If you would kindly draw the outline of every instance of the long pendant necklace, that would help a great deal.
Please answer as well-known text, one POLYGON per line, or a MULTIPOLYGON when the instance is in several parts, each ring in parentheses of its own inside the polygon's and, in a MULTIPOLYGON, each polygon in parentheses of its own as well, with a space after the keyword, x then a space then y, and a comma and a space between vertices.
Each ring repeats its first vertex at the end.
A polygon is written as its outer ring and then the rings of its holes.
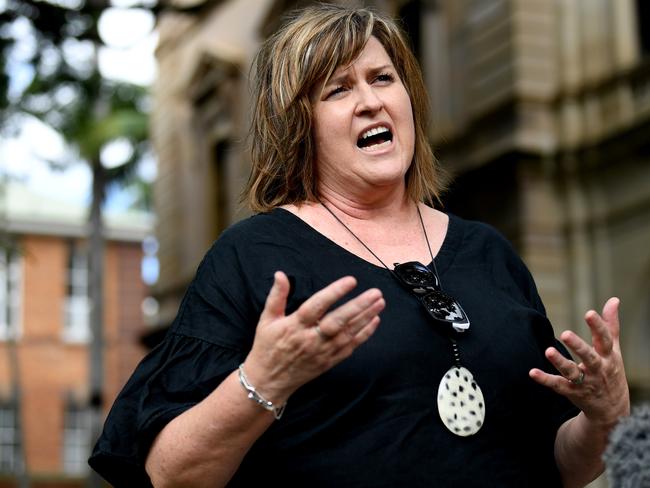
POLYGON ((434 268, 433 272, 427 267, 417 262, 397 264, 393 271, 326 205, 321 200, 317 201, 385 268, 403 284, 409 287, 418 297, 431 316, 439 322, 451 325, 445 334, 450 340, 452 347, 454 364, 443 376, 439 384, 437 396, 438 412, 441 420, 447 429, 454 434, 463 437, 473 435, 479 431, 485 421, 485 401, 481 390, 470 371, 461 364, 459 347, 454 334, 465 333, 469 328, 469 320, 457 301, 442 292, 442 287, 419 206, 416 203, 416 209, 434 268))

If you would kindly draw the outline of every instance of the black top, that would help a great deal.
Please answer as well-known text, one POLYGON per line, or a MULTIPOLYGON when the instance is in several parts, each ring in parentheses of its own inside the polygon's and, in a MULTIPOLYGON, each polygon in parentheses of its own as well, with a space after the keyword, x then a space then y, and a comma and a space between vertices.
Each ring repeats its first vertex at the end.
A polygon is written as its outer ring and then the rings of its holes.
POLYGON ((275 421, 250 450, 229 486, 391 487, 448 486, 551 487, 560 485, 553 453, 554 436, 562 422, 578 412, 566 399, 532 381, 527 374, 532 367, 553 370, 543 354, 546 347, 554 345, 567 353, 555 339, 531 275, 506 240, 491 227, 451 216, 447 235, 435 260, 444 291, 458 299, 472 322, 471 330, 458 340, 463 364, 473 373, 485 396, 486 416, 482 429, 471 437, 457 437, 446 430, 437 413, 436 394, 441 377, 453 365, 450 340, 440 333, 415 297, 402 287, 386 268, 371 264, 337 245, 291 213, 280 209, 253 216, 229 228, 209 250, 189 287, 167 338, 142 361, 114 404, 89 464, 116 486, 147 486, 149 482, 142 466, 152 440, 166 423, 204 398, 243 361, 251 347, 255 326, 277 269, 288 274, 293 287, 288 304, 288 314, 313 293, 346 274, 355 276, 359 283, 352 296, 374 286, 382 290, 387 305, 376 333, 346 360, 292 394, 282 420, 275 421))

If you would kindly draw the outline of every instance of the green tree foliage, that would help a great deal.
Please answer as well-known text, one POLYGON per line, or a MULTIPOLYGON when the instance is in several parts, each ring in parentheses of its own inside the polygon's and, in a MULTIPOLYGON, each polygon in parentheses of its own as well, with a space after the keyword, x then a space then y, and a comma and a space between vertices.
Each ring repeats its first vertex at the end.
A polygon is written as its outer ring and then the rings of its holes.
POLYGON ((37 118, 61 134, 72 151, 67 161, 50 161, 55 166, 66 166, 71 160, 80 159, 92 165, 100 163, 101 150, 108 143, 119 138, 129 140, 134 149, 128 159, 100 176, 107 181, 122 180, 133 175, 132 168, 145 150, 148 128, 146 106, 148 94, 145 88, 104 78, 98 68, 98 51, 103 45, 98 28, 99 19, 110 5, 107 0, 5 0, 4 10, 0 11, 0 108, 4 109, 0 123, 7 130, 11 118, 19 114, 28 114, 37 118), (12 76, 20 78, 11 91, 10 70, 19 71, 12 76), (32 77, 28 83, 24 83, 24 77, 32 77))

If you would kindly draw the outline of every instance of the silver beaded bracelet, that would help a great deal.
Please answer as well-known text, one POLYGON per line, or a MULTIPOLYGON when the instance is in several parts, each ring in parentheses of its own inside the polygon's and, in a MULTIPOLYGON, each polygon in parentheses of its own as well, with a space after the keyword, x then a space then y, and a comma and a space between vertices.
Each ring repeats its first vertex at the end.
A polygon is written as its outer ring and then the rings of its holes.
POLYGON ((248 398, 252 400, 267 410, 272 412, 275 418, 276 419, 280 419, 286 407, 286 402, 280 406, 276 406, 270 401, 266 400, 263 396, 258 393, 253 385, 251 385, 243 370, 243 362, 239 367, 239 381, 248 394, 248 398))

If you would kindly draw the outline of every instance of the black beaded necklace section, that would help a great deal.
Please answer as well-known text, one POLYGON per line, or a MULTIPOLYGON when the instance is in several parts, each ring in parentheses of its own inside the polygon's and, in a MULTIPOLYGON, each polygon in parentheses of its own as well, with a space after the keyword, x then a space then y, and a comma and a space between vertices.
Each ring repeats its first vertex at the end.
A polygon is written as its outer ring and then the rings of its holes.
POLYGON ((476 434, 483 425, 485 418, 485 404, 483 395, 471 372, 461 364, 459 347, 455 336, 468 332, 470 325, 469 319, 460 305, 456 300, 442 291, 442 287, 421 213, 417 203, 416 208, 433 267, 433 272, 426 266, 418 262, 412 262, 401 264, 395 263, 395 269, 391 269, 325 204, 319 198, 318 201, 332 216, 343 227, 385 268, 404 286, 417 296, 442 333, 451 340, 454 365, 445 374, 439 384, 437 398, 438 411, 442 422, 449 431, 456 435, 464 437, 476 434))

